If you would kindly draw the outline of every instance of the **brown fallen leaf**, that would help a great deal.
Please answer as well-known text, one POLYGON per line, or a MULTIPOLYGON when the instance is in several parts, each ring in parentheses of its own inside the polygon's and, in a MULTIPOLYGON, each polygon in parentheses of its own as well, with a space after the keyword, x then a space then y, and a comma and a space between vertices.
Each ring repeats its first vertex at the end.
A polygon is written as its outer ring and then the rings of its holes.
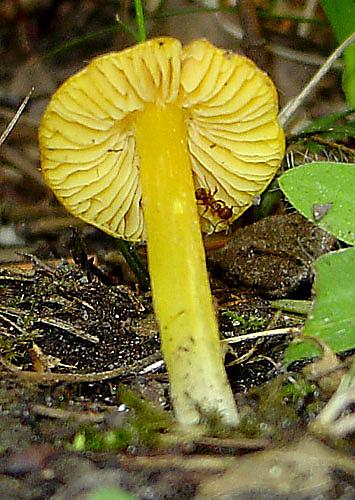
POLYGON ((60 359, 54 356, 49 355, 45 354, 41 348, 37 344, 33 343, 31 348, 28 351, 32 361, 34 371, 38 373, 42 373, 46 372, 55 367, 58 366, 69 368, 76 368, 71 365, 66 365, 62 363, 60 359))
POLYGON ((330 490, 333 484, 333 479, 331 474, 334 469, 341 470, 351 474, 355 474, 355 461, 347 456, 335 451, 316 440, 306 437, 297 443, 286 448, 262 451, 240 458, 221 476, 203 481, 198 490, 196 498, 200 499, 236 498, 240 495, 248 495, 242 498, 249 498, 256 493, 263 495, 267 493, 274 495, 280 495, 284 498, 289 495, 298 494, 297 498, 314 498, 321 495, 330 490))

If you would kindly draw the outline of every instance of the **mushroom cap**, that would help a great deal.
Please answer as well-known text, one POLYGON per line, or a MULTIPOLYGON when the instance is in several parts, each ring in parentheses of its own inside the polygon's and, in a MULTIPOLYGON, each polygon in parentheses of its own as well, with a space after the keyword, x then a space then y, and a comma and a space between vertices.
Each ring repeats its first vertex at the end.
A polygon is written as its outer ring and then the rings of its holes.
POLYGON ((196 191, 202 188, 209 198, 197 200, 203 231, 210 232, 224 229, 247 209, 273 178, 284 154, 284 134, 277 120, 278 102, 275 88, 269 77, 247 58, 215 47, 206 40, 197 40, 184 47, 175 38, 155 38, 119 52, 112 52, 94 59, 82 70, 63 83, 53 96, 41 120, 39 135, 42 168, 46 181, 57 197, 72 214, 114 236, 136 241, 143 239, 145 235, 139 169, 139 161, 135 140, 135 123, 146 103, 179 104, 183 111, 194 182, 196 191), (227 219, 221 218, 217 209, 222 206, 231 209, 227 219), (212 201, 221 202, 211 207, 212 201))

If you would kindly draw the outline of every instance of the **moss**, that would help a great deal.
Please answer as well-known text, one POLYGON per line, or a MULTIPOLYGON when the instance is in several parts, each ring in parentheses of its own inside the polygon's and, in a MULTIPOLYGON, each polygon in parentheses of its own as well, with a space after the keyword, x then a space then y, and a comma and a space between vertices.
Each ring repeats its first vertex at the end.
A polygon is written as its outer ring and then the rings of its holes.
POLYGON ((128 428, 122 428, 110 431, 103 431, 94 427, 86 426, 79 431, 75 436, 73 441, 72 448, 76 451, 92 451, 96 452, 109 451, 117 451, 125 449, 132 445, 136 445, 136 435, 128 428))
POLYGON ((201 424, 205 426, 205 433, 207 436, 214 437, 223 438, 230 437, 233 432, 230 428, 226 428, 226 426, 223 422, 219 413, 217 412, 205 412, 202 419, 201 424))
POLYGON ((259 317, 254 315, 245 316, 229 310, 226 310, 221 313, 222 318, 228 319, 231 324, 233 328, 238 328, 238 334, 242 335, 246 333, 254 332, 265 329, 267 327, 269 320, 268 318, 259 317))
POLYGON ((295 374, 291 377, 290 375, 282 375, 276 378, 266 386, 263 385, 254 389, 249 392, 248 397, 256 403, 256 411, 246 415, 242 419, 239 430, 249 437, 271 437, 276 440, 283 439, 286 428, 290 431, 297 431, 304 421, 309 421, 320 408, 323 403, 323 396, 316 385, 310 382, 301 374, 295 374))
POLYGON ((317 386, 314 384, 307 381, 307 380, 297 376, 292 383, 288 383, 281 388, 281 394, 294 404, 299 405, 297 406, 303 405, 306 397, 314 394, 317 390, 317 386))
POLYGON ((24 356, 33 343, 39 335, 38 330, 34 330, 29 332, 24 330, 23 333, 18 333, 15 335, 0 335, 0 352, 3 357, 6 361, 12 362, 24 356))
POLYGON ((131 390, 126 388, 121 388, 120 393, 120 403, 125 405, 127 409, 127 414, 123 415, 118 426, 112 429, 105 430, 95 426, 84 426, 75 436, 71 447, 77 451, 117 451, 126 449, 130 447, 146 447, 150 448, 154 447, 158 444, 160 433, 168 429, 172 422, 170 415, 162 409, 154 406, 141 398, 138 394, 131 390))

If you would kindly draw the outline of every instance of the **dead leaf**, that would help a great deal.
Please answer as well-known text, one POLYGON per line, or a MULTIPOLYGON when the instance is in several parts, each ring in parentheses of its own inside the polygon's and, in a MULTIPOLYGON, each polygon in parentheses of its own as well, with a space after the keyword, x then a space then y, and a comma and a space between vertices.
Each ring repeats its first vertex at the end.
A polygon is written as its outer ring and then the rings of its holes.
POLYGON ((62 364, 60 359, 54 356, 46 355, 42 350, 37 344, 33 343, 31 348, 28 351, 31 358, 33 367, 35 372, 40 373, 44 373, 57 366, 75 368, 74 366, 62 364))
POLYGON ((346 456, 334 451, 318 441, 307 437, 287 448, 270 450, 250 454, 237 460, 236 464, 232 466, 220 477, 207 480, 201 483, 196 498, 200 499, 235 498, 239 495, 244 494, 251 495, 256 493, 263 494, 268 493, 285 496, 297 493, 301 499, 305 496, 314 498, 323 494, 331 488, 333 484, 331 473, 333 469, 342 469, 349 473, 355 473, 355 461, 346 456))

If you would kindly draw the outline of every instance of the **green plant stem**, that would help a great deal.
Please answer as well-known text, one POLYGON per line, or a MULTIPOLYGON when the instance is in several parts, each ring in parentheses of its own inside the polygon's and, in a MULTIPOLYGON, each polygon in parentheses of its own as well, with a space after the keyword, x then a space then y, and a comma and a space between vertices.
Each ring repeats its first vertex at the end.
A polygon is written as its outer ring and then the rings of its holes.
POLYGON ((310 311, 312 306, 312 301, 300 300, 283 299, 281 300, 277 300, 271 301, 271 306, 276 309, 286 312, 295 313, 303 315, 307 315, 310 311))
POLYGON ((134 0, 135 9, 137 26, 138 28, 138 42, 142 42, 146 40, 146 32, 145 27, 144 14, 141 0, 134 0))
POLYGON ((148 271, 146 267, 141 260, 137 252, 134 244, 121 238, 120 237, 117 241, 119 249, 124 257, 128 265, 135 275, 138 280, 142 290, 147 290, 149 286, 149 276, 148 271))

